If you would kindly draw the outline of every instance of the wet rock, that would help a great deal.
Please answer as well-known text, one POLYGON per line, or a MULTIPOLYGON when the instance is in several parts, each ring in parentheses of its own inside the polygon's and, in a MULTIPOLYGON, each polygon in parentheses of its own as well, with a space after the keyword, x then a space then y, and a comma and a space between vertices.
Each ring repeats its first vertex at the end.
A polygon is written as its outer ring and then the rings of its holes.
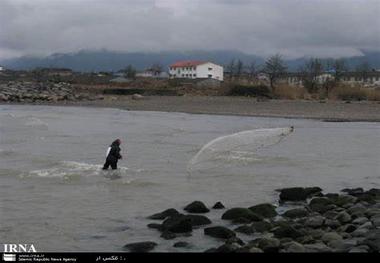
POLYGON ((369 221, 359 226, 359 229, 369 229, 373 228, 373 226, 372 222, 369 221))
POLYGON ((339 213, 335 211, 328 211, 322 215, 324 216, 324 217, 328 219, 335 219, 338 215, 339 213))
POLYGON ((272 218, 276 216, 277 215, 276 208, 274 205, 267 203, 262 203, 264 204, 260 204, 253 206, 249 207, 249 208, 252 212, 265 218, 272 218))
POLYGON ((328 206, 333 204, 331 200, 329 198, 323 197, 315 197, 317 198, 313 198, 309 203, 309 205, 310 209, 316 212, 323 213, 329 210, 331 210, 331 207, 328 207, 328 206))
POLYGON ((195 201, 185 207, 184 210, 190 213, 206 213, 210 211, 205 205, 203 202, 199 201, 195 201))
POLYGON ((368 250, 362 247, 355 247, 351 249, 347 252, 352 253, 368 253, 368 250))
POLYGON ((247 251, 250 253, 263 253, 265 252, 261 249, 256 247, 252 247, 247 251))
POLYGON ((154 249, 154 248, 157 244, 158 243, 147 241, 149 242, 140 242, 127 244, 123 247, 131 252, 148 252, 154 249))
POLYGON ((319 229, 311 229, 307 231, 310 236, 315 239, 321 239, 321 238, 325 232, 323 230, 319 229))
POLYGON ((350 233, 351 233, 357 229, 358 228, 354 225, 352 224, 348 224, 343 226, 339 229, 343 232, 350 233))
POLYGON ((338 239, 334 240, 331 240, 328 244, 329 247, 333 248, 335 252, 347 252, 351 249, 357 245, 357 241, 355 240, 349 240, 338 239))
POLYGON ((236 235, 233 231, 225 227, 221 226, 216 226, 212 227, 209 227, 204 229, 204 234, 207 235, 217 238, 224 239, 228 239, 232 237, 235 237, 236 235))
POLYGON ((365 217, 359 217, 352 221, 352 223, 358 225, 362 225, 367 222, 368 222, 368 219, 365 217))
POLYGON ((222 219, 231 220, 242 218, 248 219, 250 221, 262 221, 263 219, 261 216, 254 213, 249 209, 247 208, 233 208, 228 210, 222 215, 222 219))
POLYGON ((378 216, 376 217, 371 217, 371 220, 374 226, 376 227, 380 227, 380 217, 378 216))
POLYGON ((374 216, 380 216, 380 208, 370 208, 368 209, 364 212, 366 216, 370 218, 374 216))
POLYGON ((283 215, 285 217, 292 218, 292 219, 296 218, 300 218, 305 217, 310 213, 304 208, 297 208, 286 211, 283 215))
POLYGON ((288 226, 280 226, 273 229, 272 230, 273 233, 276 238, 282 238, 287 237, 295 239, 304 235, 305 234, 300 231, 299 231, 290 225, 286 225, 288 226))
POLYGON ((280 240, 279 240, 275 238, 260 238, 258 242, 258 247, 264 251, 264 252, 269 253, 274 253, 278 252, 278 251, 280 247, 280 240))
POLYGON ((316 228, 320 227, 324 224, 325 218, 322 216, 316 216, 308 218, 306 222, 305 223, 306 226, 316 228))
POLYGON ((359 195, 363 194, 364 192, 363 188, 346 188, 341 191, 344 192, 350 195, 356 196, 359 195))
POLYGON ((166 240, 168 240, 175 239, 177 236, 178 235, 174 233, 169 231, 165 231, 159 236, 162 238, 166 240))
POLYGON ((216 202, 212 208, 215 209, 224 209, 225 207, 221 202, 217 202, 217 204, 216 202))
POLYGON ((190 220, 190 224, 194 227, 198 226, 207 225, 212 223, 210 219, 205 216, 201 215, 185 215, 184 218, 190 220))
POLYGON ((366 237, 366 238, 363 243, 363 245, 367 245, 371 250, 373 252, 379 252, 380 250, 380 229, 376 229, 370 232, 366 237))
POLYGON ((328 243, 334 240, 341 240, 343 239, 342 236, 335 232, 329 232, 324 234, 323 234, 321 238, 322 241, 326 243, 328 243))
POLYGON ((148 224, 147 227, 149 228, 156 229, 160 231, 164 230, 163 229, 163 228, 162 224, 150 223, 152 224, 148 224))
POLYGON ((280 200, 281 202, 292 201, 304 201, 307 199, 308 195, 304 188, 300 187, 294 187, 292 188, 288 188, 280 189, 280 200))
POLYGON ((305 244, 304 247, 307 253, 308 252, 312 252, 317 253, 315 252, 321 253, 332 252, 332 249, 325 245, 326 244, 320 243, 317 243, 313 244, 305 244))
POLYGON ((352 219, 350 215, 346 212, 340 212, 335 219, 337 219, 341 224, 345 224, 349 222, 351 222, 352 219))
POLYGON ((354 213, 358 214, 359 213, 364 214, 366 212, 367 208, 361 204, 356 204, 347 209, 347 212, 350 214, 354 214, 354 213))
POLYGON ((214 253, 232 253, 237 252, 238 249, 240 249, 240 246, 236 244, 224 244, 222 245, 215 250, 214 253))
POLYGON ((240 218, 233 219, 232 222, 234 224, 248 224, 252 222, 251 220, 243 217, 238 217, 240 218))
POLYGON ((290 253, 302 253, 306 251, 305 247, 301 244, 297 242, 293 241, 290 242, 284 245, 285 252, 290 253))
POLYGON ((187 248, 191 247, 191 244, 187 242, 183 241, 178 241, 180 242, 176 242, 173 246, 173 247, 180 248, 187 248))
POLYGON ((191 219, 183 215, 176 215, 168 218, 164 221, 162 225, 164 230, 174 233, 182 233, 191 232, 192 230, 192 228, 191 219))
POLYGON ((272 229, 273 227, 274 226, 270 223, 265 221, 260 221, 258 222, 253 222, 251 226, 253 227, 255 231, 262 233, 262 232, 266 232, 272 229))
POLYGON ((334 219, 326 219, 324 223, 324 225, 325 225, 333 229, 335 229, 341 226, 340 222, 338 220, 334 219))
POLYGON ((369 230, 366 228, 359 228, 357 229, 350 234, 354 237, 364 237, 368 234, 369 230))
POLYGON ((254 233, 255 231, 255 230, 252 226, 246 225, 242 225, 244 226, 240 226, 233 230, 236 232, 242 233, 248 235, 250 235, 254 233))
POLYGON ((330 198, 330 199, 335 205, 343 207, 344 206, 351 205, 357 202, 357 198, 353 196, 349 195, 339 195, 336 197, 330 198))
POLYGON ((176 210, 177 209, 171 208, 160 213, 154 214, 148 217, 148 219, 159 220, 164 220, 165 218, 181 214, 176 210))

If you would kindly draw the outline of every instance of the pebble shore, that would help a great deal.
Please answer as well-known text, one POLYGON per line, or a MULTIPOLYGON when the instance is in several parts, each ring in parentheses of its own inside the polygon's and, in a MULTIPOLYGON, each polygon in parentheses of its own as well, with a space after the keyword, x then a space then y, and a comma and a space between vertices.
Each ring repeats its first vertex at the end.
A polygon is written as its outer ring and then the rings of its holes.
MULTIPOLYGON (((173 246, 184 252, 193 245, 186 241, 186 237, 191 235, 194 230, 203 230, 203 238, 211 238, 223 241, 222 246, 205 248, 203 252, 279 253, 306 253, 310 252, 327 253, 378 253, 380 249, 380 189, 371 189, 366 191, 361 188, 349 189, 344 189, 339 193, 324 193, 320 187, 294 187, 290 188, 279 189, 279 204, 264 203, 260 204, 254 204, 250 207, 239 207, 225 208, 221 201, 208 208, 202 201, 195 201, 179 210, 172 208, 152 215, 146 218, 152 222, 146 226, 157 232, 161 238, 175 241, 173 246), (226 224, 214 224, 207 216, 211 209, 217 209, 222 212, 221 219, 226 224), (242 235, 245 237, 243 242, 242 235)), ((155 250, 157 242, 148 241, 126 244, 123 248, 130 252, 160 252, 155 250)))

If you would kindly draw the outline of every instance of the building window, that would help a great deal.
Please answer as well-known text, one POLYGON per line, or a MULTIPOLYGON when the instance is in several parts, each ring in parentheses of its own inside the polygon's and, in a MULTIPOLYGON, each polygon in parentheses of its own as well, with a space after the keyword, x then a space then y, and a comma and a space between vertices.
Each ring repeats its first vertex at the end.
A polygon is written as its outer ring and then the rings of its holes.
POLYGON ((208 74, 208 78, 212 78, 212 74, 208 74))
POLYGON ((194 72, 196 69, 194 66, 193 68, 194 72))
POLYGON ((196 74, 193 74, 194 77, 196 77, 196 74))
POLYGON ((182 74, 182 77, 184 77, 184 74, 182 74))
POLYGON ((210 67, 207 69, 210 71, 213 69, 210 67))

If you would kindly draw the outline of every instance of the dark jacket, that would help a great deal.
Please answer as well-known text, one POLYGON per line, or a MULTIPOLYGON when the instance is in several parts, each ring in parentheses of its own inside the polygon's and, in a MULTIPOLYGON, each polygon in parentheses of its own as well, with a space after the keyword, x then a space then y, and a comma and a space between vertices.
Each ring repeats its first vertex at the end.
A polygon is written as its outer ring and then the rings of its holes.
POLYGON ((122 157, 120 153, 121 150, 119 146, 120 145, 118 140, 116 140, 110 145, 111 149, 107 157, 107 161, 113 162, 117 162, 119 158, 120 160, 122 157))

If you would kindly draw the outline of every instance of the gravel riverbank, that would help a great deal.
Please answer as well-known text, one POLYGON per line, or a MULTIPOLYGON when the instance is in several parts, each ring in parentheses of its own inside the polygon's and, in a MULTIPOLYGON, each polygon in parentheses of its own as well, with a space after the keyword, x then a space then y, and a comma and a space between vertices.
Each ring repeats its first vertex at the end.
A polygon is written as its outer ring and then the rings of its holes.
POLYGON ((151 96, 138 98, 131 96, 105 96, 98 100, 62 101, 44 104, 55 105, 82 106, 116 108, 127 110, 148 111, 179 112, 201 114, 235 115, 246 116, 271 117, 296 118, 317 119, 332 121, 361 121, 380 122, 380 103, 376 102, 359 102, 329 101, 325 102, 311 101, 287 100, 277 100, 259 101, 255 98, 240 97, 200 96, 151 96))
MULTIPOLYGON (((225 208, 221 202, 216 203, 213 207, 209 207, 200 201, 194 201, 182 209, 178 210, 171 208, 148 217, 149 222, 147 226, 157 233, 162 239, 173 240, 173 247, 179 248, 186 253, 193 245, 185 240, 195 231, 203 231, 203 238, 214 238, 223 242, 219 247, 205 248, 204 252, 245 252, 256 253, 260 252, 275 253, 280 252, 289 253, 312 252, 338 252, 363 253, 380 251, 380 189, 371 189, 365 192, 362 188, 350 189, 343 189, 341 193, 324 193, 320 187, 295 187, 277 190, 280 192, 278 204, 265 203, 261 204, 254 204, 250 207, 243 207, 225 208), (211 209, 218 209, 224 224, 215 224, 207 216, 211 209)), ((124 249, 131 252, 145 252, 154 251, 157 243, 150 241, 125 244, 124 249)))

